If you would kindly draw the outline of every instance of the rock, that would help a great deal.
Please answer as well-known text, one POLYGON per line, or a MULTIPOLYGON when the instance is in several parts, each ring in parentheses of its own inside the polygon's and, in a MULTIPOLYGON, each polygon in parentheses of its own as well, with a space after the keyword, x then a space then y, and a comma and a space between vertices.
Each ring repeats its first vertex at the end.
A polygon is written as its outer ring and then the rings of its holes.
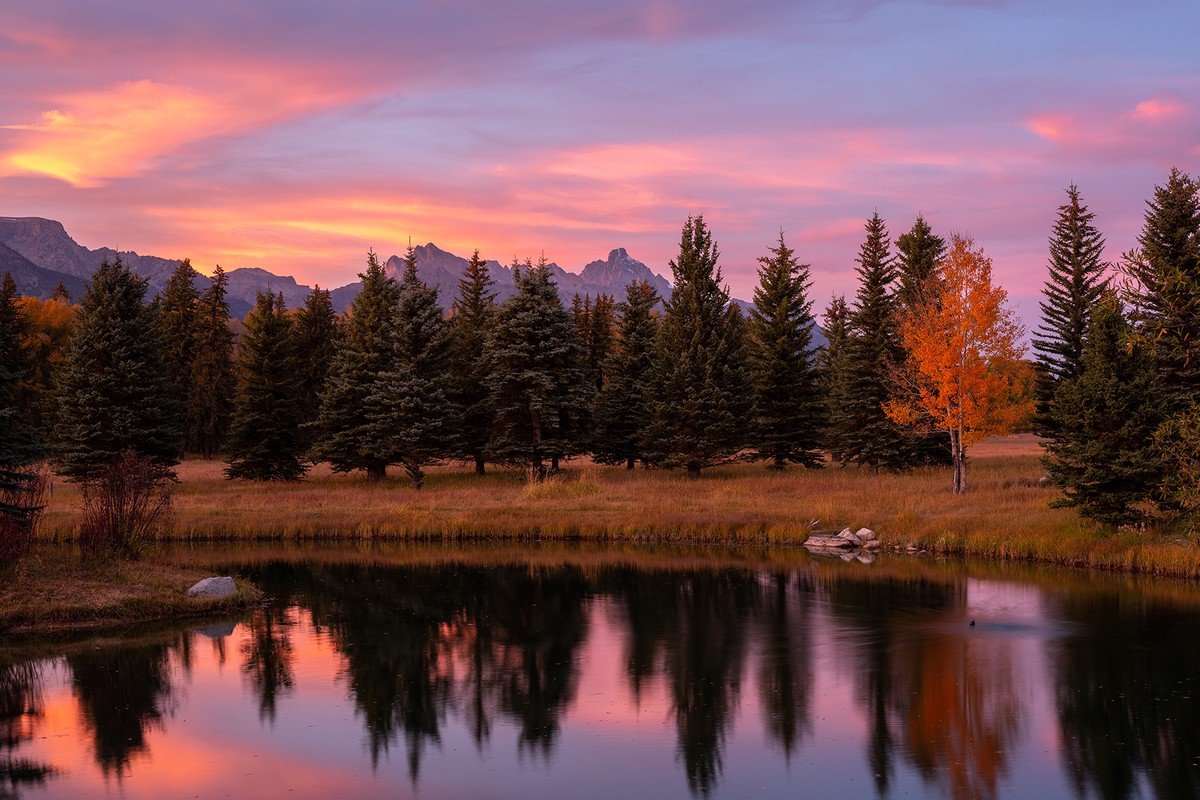
POLYGON ((875 531, 865 528, 860 528, 855 534, 860 540, 864 542, 877 540, 878 537, 875 531))
POLYGON ((187 590, 187 596, 195 598, 224 598, 232 596, 236 593, 236 588, 232 577, 211 577, 200 581, 187 590))
POLYGON ((864 547, 869 550, 874 550, 878 549, 882 547, 882 542, 877 539, 867 540, 869 541, 864 542, 864 547))
POLYGON ((812 535, 804 542, 804 546, 812 548, 843 548, 854 547, 857 543, 838 536, 824 535, 812 535))
POLYGON ((837 537, 849 542, 855 546, 862 546, 862 539, 848 528, 844 528, 838 535, 837 537))

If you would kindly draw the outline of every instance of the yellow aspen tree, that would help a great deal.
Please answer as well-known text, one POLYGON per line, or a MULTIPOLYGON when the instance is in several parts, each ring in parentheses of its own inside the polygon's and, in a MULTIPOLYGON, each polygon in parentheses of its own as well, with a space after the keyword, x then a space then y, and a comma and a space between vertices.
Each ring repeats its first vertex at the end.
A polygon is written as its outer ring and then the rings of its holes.
POLYGON ((900 425, 921 423, 950 433, 954 494, 966 491, 967 447, 986 437, 1011 433, 1014 427, 1033 413, 1033 399, 1020 340, 1024 332, 1007 305, 1007 291, 992 284, 992 262, 970 238, 956 235, 929 284, 925 303, 905 316, 901 324, 901 335, 908 354, 900 390, 884 407, 888 415, 900 425))

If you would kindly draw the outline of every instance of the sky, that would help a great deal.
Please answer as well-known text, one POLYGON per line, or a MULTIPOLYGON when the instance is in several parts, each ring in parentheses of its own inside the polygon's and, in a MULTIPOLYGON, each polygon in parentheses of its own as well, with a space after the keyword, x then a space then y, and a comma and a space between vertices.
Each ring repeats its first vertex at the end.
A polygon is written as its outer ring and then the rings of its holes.
POLYGON ((1067 184, 1077 183, 1107 237, 1112 260, 1135 242, 1147 198, 1173 165, 1200 172, 1200 3, 1195 0, 934 0, 902 3, 879 0, 534 0, 514 4, 489 0, 205 0, 5 0, 0 7, 0 216, 41 216, 61 220, 78 242, 191 260, 200 268, 257 266, 329 287, 349 283, 363 267, 368 247, 389 256, 411 241, 501 260, 541 254, 571 270, 620 246, 665 275, 686 216, 703 213, 721 249, 723 274, 736 297, 752 296, 757 263, 781 232, 812 269, 815 306, 855 289, 854 262, 866 218, 877 209, 897 237, 922 213, 940 234, 968 233, 983 247, 1027 324, 1035 325, 1049 229, 1067 184))

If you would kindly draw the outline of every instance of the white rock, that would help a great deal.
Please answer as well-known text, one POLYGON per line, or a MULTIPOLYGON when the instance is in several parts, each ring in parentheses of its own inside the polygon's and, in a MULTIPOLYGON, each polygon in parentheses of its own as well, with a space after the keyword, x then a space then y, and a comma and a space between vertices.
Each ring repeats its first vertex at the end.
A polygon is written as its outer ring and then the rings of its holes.
POLYGON ((862 539, 855 533, 851 532, 848 527, 838 534, 838 538, 839 538, 852 543, 853 545, 860 546, 862 545, 862 539))
POLYGON ((237 591, 232 577, 211 577, 200 581, 187 590, 188 597, 209 598, 223 598, 233 596, 237 591))
POLYGON ((869 540, 864 543, 864 547, 869 550, 873 550, 878 549, 882 547, 882 542, 877 539, 873 540, 869 540))
POLYGON ((856 536, 863 541, 869 541, 876 540, 878 537, 875 531, 865 528, 861 528, 856 532, 856 536))

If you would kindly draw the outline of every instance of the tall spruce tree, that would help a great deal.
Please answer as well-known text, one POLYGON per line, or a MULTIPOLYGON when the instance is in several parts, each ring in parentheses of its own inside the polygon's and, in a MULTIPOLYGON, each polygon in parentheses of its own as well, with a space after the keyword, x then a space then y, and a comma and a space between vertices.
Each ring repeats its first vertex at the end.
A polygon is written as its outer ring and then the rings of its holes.
POLYGON ((830 422, 836 419, 845 402, 849 389, 848 357, 850 313, 843 295, 833 297, 823 316, 827 344, 819 353, 818 363, 825 424, 822 433, 822 440, 825 448, 836 461, 845 461, 841 443, 840 430, 830 422))
POLYGON ((414 489, 421 489, 424 479, 424 467, 448 456, 451 451, 451 408, 448 397, 449 327, 439 306, 437 289, 428 286, 418 277, 415 251, 410 244, 405 259, 405 271, 399 287, 398 313, 395 318, 391 366, 376 375, 365 400, 364 412, 373 435, 390 463, 398 463, 404 468, 414 489))
POLYGON ((780 232, 778 244, 770 250, 770 256, 760 257, 759 282, 754 295, 754 307, 750 310, 749 365, 754 394, 754 447, 758 457, 767 461, 772 469, 783 469, 790 463, 817 468, 823 461, 819 441, 823 408, 821 402, 812 340, 814 324, 808 292, 811 285, 809 265, 800 263, 780 232))
POLYGON ((168 370, 175 404, 182 415, 179 427, 185 438, 180 445, 185 449, 194 449, 189 433, 192 429, 189 405, 195 381, 193 375, 199 331, 198 293, 194 284, 196 273, 188 259, 183 259, 170 276, 164 289, 157 298, 157 316, 163 348, 162 358, 168 370))
POLYGON ((1127 261, 1127 267, 1136 284, 1134 295, 1136 320, 1140 322, 1153 345, 1160 387, 1173 411, 1200 401, 1200 200, 1197 181, 1185 173, 1173 168, 1165 186, 1157 186, 1148 207, 1143 229, 1139 237, 1139 251, 1127 261))
POLYGON ((286 312, 282 295, 258 291, 255 306, 245 320, 245 329, 238 343, 236 396, 227 440, 228 466, 225 472, 228 478, 255 481, 297 481, 304 475, 306 468, 303 461, 304 447, 299 431, 300 415, 300 376, 292 337, 295 321, 286 312))
POLYGON ((517 294, 499 306, 489 348, 491 398, 495 415, 491 450, 499 461, 526 466, 532 479, 540 482, 547 473, 546 461, 573 450, 577 415, 586 400, 586 380, 581 364, 581 351, 572 317, 563 307, 543 257, 537 266, 527 262, 524 268, 513 265, 517 294))
MULTIPOLYGON (((919 214, 911 229, 897 238, 897 260, 898 286, 896 294, 898 323, 907 315, 917 314, 929 300, 934 289, 939 266, 947 251, 946 241, 935 234, 924 217, 919 214)), ((937 430, 925 414, 920 414, 920 421, 908 432, 907 443, 909 450, 905 460, 914 463, 950 465, 950 437, 948 432, 937 430), (920 433, 917 429, 931 429, 928 433, 920 433)))
POLYGON ((1052 434, 1057 418, 1050 408, 1057 386, 1061 381, 1079 374, 1082 368, 1083 353, 1092 311, 1107 290, 1108 282, 1104 275, 1105 265, 1101 260, 1106 241, 1093 223, 1094 215, 1082 200, 1077 187, 1073 184, 1066 189, 1067 202, 1059 207, 1049 242, 1049 274, 1043 291, 1044 299, 1040 304, 1042 320, 1032 341, 1039 367, 1037 425, 1043 435, 1052 434))
POLYGON ((638 460, 646 462, 647 458, 642 446, 650 420, 650 386, 658 322, 653 310, 660 300, 656 289, 647 280, 637 280, 626 286, 626 300, 618 304, 620 319, 615 340, 603 364, 603 378, 593 406, 593 436, 591 449, 597 462, 604 464, 624 464, 632 470, 638 460))
POLYGON ((329 461, 337 473, 364 469, 370 482, 382 480, 390 461, 384 443, 377 440, 375 427, 366 415, 367 399, 376 376, 394 368, 396 353, 394 341, 399 305, 399 286, 385 272, 373 250, 368 255, 366 271, 360 274, 363 286, 353 302, 342 326, 342 334, 322 393, 320 414, 314 424, 315 440, 312 452, 315 459, 329 461))
POLYGON ((1200 181, 1177 169, 1172 169, 1165 186, 1157 186, 1148 206, 1138 251, 1126 257, 1126 268, 1133 280, 1134 317, 1143 336, 1151 343, 1156 372, 1155 391, 1163 406, 1163 423, 1151 446, 1167 461, 1160 499, 1167 510, 1180 511, 1195 507, 1195 487, 1190 485, 1187 464, 1200 461, 1200 437, 1195 436, 1197 409, 1200 405, 1200 195, 1200 181))
POLYGON ((301 425, 301 436, 306 448, 311 445, 311 427, 306 426, 317 418, 320 406, 320 398, 336 349, 339 328, 337 315, 332 304, 330 292, 315 285, 301 308, 295 312, 292 338, 298 382, 296 391, 299 401, 299 418, 301 425))
POLYGON ((1077 508, 1084 516, 1111 524, 1131 523, 1144 519, 1163 477, 1163 464, 1156 449, 1147 446, 1164 417, 1155 397, 1154 358, 1147 342, 1134 334, 1115 296, 1109 293, 1092 308, 1078 372, 1059 381, 1047 411, 1053 422, 1048 428, 1044 463, 1051 478, 1066 496, 1056 504, 1077 508))
POLYGON ((656 344, 652 419, 643 445, 654 461, 667 468, 684 467, 690 476, 699 476, 703 468, 734 460, 748 443, 751 396, 745 357, 745 324, 736 305, 731 304, 718 265, 719 252, 702 216, 689 217, 682 230, 679 254, 671 263, 674 279, 672 297, 667 301, 656 344))
POLYGON ((897 270, 898 276, 897 305, 904 312, 913 311, 925 303, 930 280, 937 274, 938 265, 946 253, 946 241, 941 237, 937 236, 923 216, 919 215, 911 229, 897 238, 897 270))
POLYGON ((210 286, 202 293, 197 305, 196 340, 191 374, 192 382, 187 414, 190 448, 206 458, 211 458, 223 448, 228 428, 236 381, 233 359, 233 334, 229 325, 229 310, 226 298, 228 279, 222 268, 216 265, 210 286))
POLYGON ((890 250, 890 239, 884 222, 876 212, 866 223, 866 238, 860 249, 857 269, 860 283, 850 315, 847 348, 847 393, 841 406, 835 410, 831 421, 836 430, 842 461, 877 469, 901 470, 911 465, 911 443, 903 430, 886 415, 882 405, 889 400, 890 377, 895 367, 903 361, 904 353, 898 333, 896 307, 893 286, 896 276, 895 262, 890 250))
POLYGON ((129 454, 144 460, 169 474, 180 457, 179 416, 172 395, 170 377, 161 357, 162 345, 154 312, 144 303, 147 281, 133 274, 118 256, 114 262, 102 261, 90 282, 77 316, 77 325, 59 381, 60 398, 55 436, 57 443, 56 471, 74 481, 86 482, 102 478, 112 466, 129 454))
POLYGON ((455 446, 459 456, 471 460, 478 475, 485 475, 487 450, 492 428, 493 416, 489 386, 490 365, 487 344, 496 314, 494 282, 479 251, 475 250, 458 284, 458 296, 453 305, 449 393, 455 412, 455 446))
POLYGON ((33 516, 39 509, 36 503, 29 503, 26 498, 38 479, 32 465, 44 455, 41 433, 35 427, 31 418, 26 387, 31 366, 31 358, 23 343, 29 329, 18 302, 19 296, 15 282, 7 271, 0 283, 0 514, 23 531, 27 529, 33 516))

